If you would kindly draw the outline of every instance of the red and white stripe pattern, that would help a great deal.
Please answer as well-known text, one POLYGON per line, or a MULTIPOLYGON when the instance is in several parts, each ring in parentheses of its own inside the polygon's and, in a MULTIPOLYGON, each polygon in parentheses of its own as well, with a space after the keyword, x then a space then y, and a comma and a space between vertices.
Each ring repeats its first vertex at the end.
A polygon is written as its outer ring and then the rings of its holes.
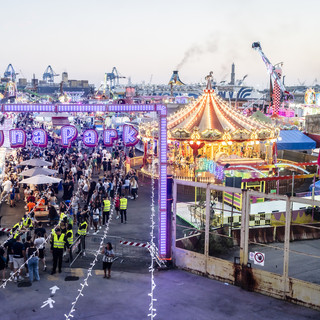
POLYGON ((189 236, 200 233, 199 230, 193 230, 189 232, 189 236))
POLYGON ((9 232, 13 229, 10 228, 0 228, 0 232, 9 232))
MULTIPOLYGON (((277 82, 278 81, 274 81, 273 99, 273 114, 274 114, 278 115, 279 113, 280 106, 281 102, 281 90, 277 82)), ((281 73, 282 73, 280 68, 276 70, 276 71, 280 79, 281 79, 281 73)))
POLYGON ((150 248, 150 245, 149 244, 141 243, 126 241, 120 241, 120 244, 129 246, 140 247, 150 248))

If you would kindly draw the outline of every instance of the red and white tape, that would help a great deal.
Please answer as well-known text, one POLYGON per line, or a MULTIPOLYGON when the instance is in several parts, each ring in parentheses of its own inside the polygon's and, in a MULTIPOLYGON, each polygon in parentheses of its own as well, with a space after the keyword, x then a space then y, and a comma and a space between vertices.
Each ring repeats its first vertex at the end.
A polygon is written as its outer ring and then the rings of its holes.
POLYGON ((10 228, 0 228, 0 232, 9 232, 13 229, 10 228))
POLYGON ((150 248, 150 245, 149 244, 141 243, 126 241, 120 241, 120 244, 125 245, 137 247, 141 247, 150 248))
POLYGON ((189 232, 189 236, 200 233, 199 230, 193 230, 189 232))

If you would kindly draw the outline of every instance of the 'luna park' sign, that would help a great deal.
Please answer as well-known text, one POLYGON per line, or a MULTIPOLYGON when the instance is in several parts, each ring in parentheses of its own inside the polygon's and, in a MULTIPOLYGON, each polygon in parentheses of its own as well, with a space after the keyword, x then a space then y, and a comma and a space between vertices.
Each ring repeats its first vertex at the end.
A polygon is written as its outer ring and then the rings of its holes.
MULTIPOLYGON (((61 128, 61 146, 66 148, 70 148, 72 142, 76 139, 78 135, 78 131, 76 127, 71 125, 66 125, 61 128)), ((9 134, 10 148, 21 148, 25 147, 27 138, 26 132, 22 129, 10 129, 9 134)), ((124 125, 123 128, 122 138, 124 146, 133 146, 138 143, 139 139, 137 137, 139 132, 132 126, 128 125, 124 125)), ((34 129, 31 135, 31 141, 34 146, 39 147, 46 147, 48 143, 48 133, 44 129, 38 128, 34 129)), ((88 129, 83 132, 82 142, 85 146, 90 147, 96 147, 99 142, 99 136, 96 130, 92 129, 88 129)), ((105 146, 110 147, 114 144, 112 143, 119 138, 117 130, 113 129, 104 129, 103 132, 103 142, 105 146)), ((3 130, 0 130, 0 148, 4 142, 4 134, 3 130)))

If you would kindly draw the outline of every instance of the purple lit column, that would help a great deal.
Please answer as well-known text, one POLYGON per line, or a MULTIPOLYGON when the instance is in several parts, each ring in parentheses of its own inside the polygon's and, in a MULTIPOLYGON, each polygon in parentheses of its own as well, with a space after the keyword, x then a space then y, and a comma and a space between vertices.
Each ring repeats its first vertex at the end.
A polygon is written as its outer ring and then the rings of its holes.
POLYGON ((160 128, 159 133, 159 144, 158 148, 159 152, 159 244, 158 242, 160 258, 165 259, 171 259, 170 248, 170 234, 167 233, 171 231, 169 227, 169 223, 167 213, 167 120, 166 115, 167 113, 166 106, 161 105, 157 105, 157 110, 159 114, 160 118, 159 124, 160 128))

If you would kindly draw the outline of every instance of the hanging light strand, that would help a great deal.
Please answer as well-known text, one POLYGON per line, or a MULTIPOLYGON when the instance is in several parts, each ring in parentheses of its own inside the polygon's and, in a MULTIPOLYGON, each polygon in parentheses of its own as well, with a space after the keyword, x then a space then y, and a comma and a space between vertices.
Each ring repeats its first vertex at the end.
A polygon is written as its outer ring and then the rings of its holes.
POLYGON ((151 170, 151 207, 150 224, 151 222, 150 229, 151 227, 150 234, 150 250, 149 248, 150 256, 150 263, 149 270, 151 277, 151 289, 148 295, 150 297, 149 310, 148 317, 153 320, 156 316, 156 309, 153 303, 157 301, 154 297, 154 291, 156 287, 154 276, 156 256, 156 251, 154 250, 155 246, 154 240, 155 218, 155 158, 154 151, 155 153, 154 142, 154 131, 152 131, 153 146, 151 170))

